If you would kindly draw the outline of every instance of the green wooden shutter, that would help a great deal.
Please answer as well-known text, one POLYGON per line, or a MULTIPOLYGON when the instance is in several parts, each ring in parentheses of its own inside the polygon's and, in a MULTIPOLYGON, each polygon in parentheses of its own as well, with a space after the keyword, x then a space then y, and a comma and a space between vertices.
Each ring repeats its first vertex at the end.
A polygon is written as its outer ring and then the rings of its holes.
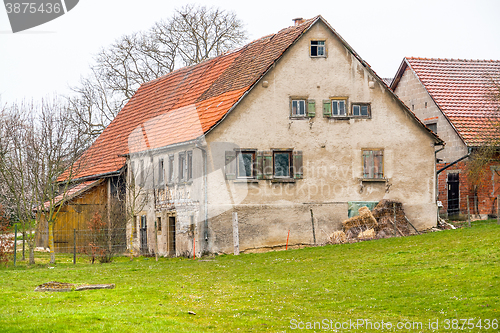
POLYGON ((255 163, 254 174, 257 180, 263 179, 263 153, 262 151, 258 151, 257 153, 256 151, 256 159, 255 163))
POLYGON ((309 99, 310 100, 307 100, 308 105, 307 114, 308 112, 308 117, 315 117, 315 100, 313 100, 309 99))
POLYGON ((302 151, 296 151, 294 150, 292 154, 293 156, 293 167, 294 173, 293 177, 296 179, 302 179, 303 177, 303 158, 302 151))
POLYGON ((273 177, 273 155, 272 151, 264 151, 262 152, 263 160, 263 169, 262 173, 263 175, 263 179, 272 179, 273 177))
POLYGON ((226 151, 225 154, 225 173, 226 179, 231 180, 237 179, 236 178, 236 152, 234 151, 226 151))
POLYGON ((323 116, 326 117, 331 117, 331 100, 323 100, 323 116))

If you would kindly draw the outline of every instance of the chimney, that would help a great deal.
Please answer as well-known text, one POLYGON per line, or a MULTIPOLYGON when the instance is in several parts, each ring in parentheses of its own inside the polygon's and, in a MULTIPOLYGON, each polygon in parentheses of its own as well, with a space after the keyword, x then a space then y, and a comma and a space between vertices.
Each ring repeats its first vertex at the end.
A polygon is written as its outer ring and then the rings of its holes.
POLYGON ((304 21, 304 19, 302 18, 296 18, 292 20, 294 21, 294 24, 296 26, 297 26, 303 23, 304 21))

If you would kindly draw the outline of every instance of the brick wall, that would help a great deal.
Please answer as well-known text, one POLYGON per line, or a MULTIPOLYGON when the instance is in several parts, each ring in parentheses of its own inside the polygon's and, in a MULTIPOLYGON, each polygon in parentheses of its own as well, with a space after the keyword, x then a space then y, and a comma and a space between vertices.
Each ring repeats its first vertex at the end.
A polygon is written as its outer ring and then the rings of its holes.
MULTIPOLYGON (((469 208, 471 214, 480 214, 484 219, 489 214, 496 214, 497 204, 496 196, 500 194, 500 185, 499 187, 500 177, 493 169, 496 167, 500 168, 500 165, 489 164, 485 167, 479 184, 475 187, 467 180, 467 162, 460 162, 442 172, 438 176, 438 200, 442 202, 443 207, 440 211, 441 215, 447 215, 448 203, 448 184, 447 182, 449 173, 459 173, 459 205, 461 214, 467 214, 467 196, 469 196, 469 208)), ((437 164, 438 170, 445 166, 445 164, 437 164)))

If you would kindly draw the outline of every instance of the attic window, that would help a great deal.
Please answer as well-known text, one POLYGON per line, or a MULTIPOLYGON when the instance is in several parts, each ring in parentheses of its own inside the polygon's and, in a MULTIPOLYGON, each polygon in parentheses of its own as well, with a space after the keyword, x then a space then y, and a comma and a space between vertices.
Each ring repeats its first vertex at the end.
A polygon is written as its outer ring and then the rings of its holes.
POLYGON ((310 49, 310 56, 313 57, 326 57, 326 54, 325 41, 312 40, 311 42, 310 49))
POLYGON ((437 134, 437 123, 430 123, 428 124, 425 125, 434 133, 437 134))
POLYGON ((346 110, 347 100, 345 99, 332 99, 331 102, 331 116, 336 117, 336 116, 345 117, 346 115, 346 110))

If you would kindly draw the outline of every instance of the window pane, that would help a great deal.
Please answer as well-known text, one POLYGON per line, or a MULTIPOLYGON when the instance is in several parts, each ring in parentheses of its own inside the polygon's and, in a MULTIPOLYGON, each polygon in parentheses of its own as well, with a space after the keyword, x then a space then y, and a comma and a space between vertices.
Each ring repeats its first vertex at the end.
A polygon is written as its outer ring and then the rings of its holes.
POLYGON ((304 100, 300 100, 298 104, 299 106, 299 111, 298 115, 304 116, 305 114, 305 102, 304 100))
POLYGON ((367 105, 363 105, 362 107, 361 105, 361 115, 364 116, 368 116, 368 107, 367 105))
POLYGON ((305 116, 305 100, 293 100, 292 103, 292 116, 305 116))
POLYGON ((252 177, 252 175, 253 153, 242 153, 238 154, 238 177, 244 178, 248 178, 252 177))
POLYGON ((338 105, 337 101, 332 101, 332 115, 339 115, 338 110, 338 105))
POLYGON ((345 114, 345 101, 339 101, 339 114, 345 116, 346 112, 345 114))
POLYGON ((275 153, 274 156, 274 160, 275 176, 278 177, 289 177, 290 175, 290 155, 287 151, 283 153, 275 153))
POLYGON ((354 105, 353 108, 353 115, 355 116, 359 116, 360 114, 360 106, 358 105, 354 105))

